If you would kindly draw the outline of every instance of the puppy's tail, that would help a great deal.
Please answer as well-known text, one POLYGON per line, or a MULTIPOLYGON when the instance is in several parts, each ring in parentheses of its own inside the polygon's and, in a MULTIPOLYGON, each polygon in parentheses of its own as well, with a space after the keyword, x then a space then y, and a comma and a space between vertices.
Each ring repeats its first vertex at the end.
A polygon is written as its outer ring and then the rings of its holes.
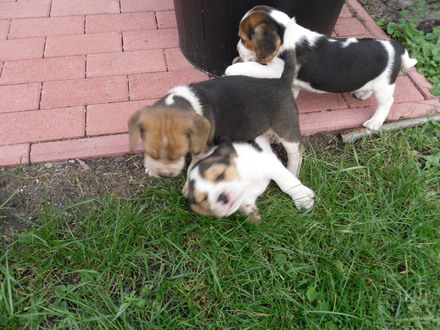
POLYGON ((405 49, 403 54, 401 58, 402 58, 402 65, 404 69, 408 69, 416 65, 418 61, 416 60, 418 59, 410 58, 407 50, 405 49))
POLYGON ((295 38, 294 34, 297 26, 295 18, 292 18, 287 25, 285 31, 283 39, 284 39, 284 48, 283 53, 279 56, 285 61, 284 69, 280 78, 286 81, 291 85, 295 76, 296 58, 295 49, 295 38))

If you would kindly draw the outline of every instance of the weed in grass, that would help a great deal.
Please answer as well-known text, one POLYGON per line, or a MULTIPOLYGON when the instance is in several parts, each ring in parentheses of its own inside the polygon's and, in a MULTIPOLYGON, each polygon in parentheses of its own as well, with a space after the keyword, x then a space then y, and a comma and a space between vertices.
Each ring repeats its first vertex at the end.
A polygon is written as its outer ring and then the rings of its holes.
POLYGON ((0 326, 7 328, 99 328, 103 329, 152 328, 430 328, 439 328, 438 304, 440 300, 438 251, 439 171, 431 157, 440 154, 438 124, 430 124, 396 133, 384 133, 378 138, 369 137, 355 144, 331 149, 309 145, 300 179, 316 191, 317 200, 314 208, 307 212, 297 211, 291 200, 273 184, 260 199, 258 205, 263 221, 259 227, 249 224, 245 216, 238 214, 226 219, 208 218, 192 213, 180 191, 183 181, 156 180, 147 188, 128 199, 113 196, 80 202, 59 210, 50 204, 39 215, 42 224, 26 230, 2 251, 0 258, 0 326))
MULTIPOLYGON (((428 2, 425 0, 418 0, 412 5, 416 13, 411 15, 408 10, 400 12, 401 17, 398 22, 390 22, 386 19, 381 19, 377 22, 387 33, 390 37, 403 43, 410 53, 411 57, 415 57, 418 61, 417 67, 418 71, 428 79, 432 83, 433 87, 430 92, 435 95, 440 95, 440 26, 433 27, 433 32, 425 33, 417 29, 417 25, 415 22, 419 20, 429 10, 440 10, 440 2, 428 2)), ((437 18, 440 19, 440 13, 437 18)))

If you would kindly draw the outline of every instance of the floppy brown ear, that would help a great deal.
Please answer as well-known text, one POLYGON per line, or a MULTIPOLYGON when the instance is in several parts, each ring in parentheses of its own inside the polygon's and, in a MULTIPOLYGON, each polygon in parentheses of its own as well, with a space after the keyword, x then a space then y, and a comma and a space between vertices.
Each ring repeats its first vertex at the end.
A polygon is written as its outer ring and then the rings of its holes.
POLYGON ((202 116, 198 115, 193 119, 192 125, 189 129, 188 132, 190 143, 190 152, 194 154, 198 154, 205 150, 207 144, 211 129, 211 125, 207 118, 202 116))
POLYGON ((281 39, 279 35, 274 31, 266 24, 262 23, 255 27, 254 32, 252 39, 258 62, 263 63, 267 63, 271 61, 277 54, 279 50, 281 43, 281 39))
POLYGON ((141 111, 143 110, 139 110, 139 111, 132 115, 128 122, 129 133, 130 149, 131 150, 133 150, 136 146, 140 137, 140 133, 141 129, 140 124, 141 124, 139 120, 140 119, 141 111))

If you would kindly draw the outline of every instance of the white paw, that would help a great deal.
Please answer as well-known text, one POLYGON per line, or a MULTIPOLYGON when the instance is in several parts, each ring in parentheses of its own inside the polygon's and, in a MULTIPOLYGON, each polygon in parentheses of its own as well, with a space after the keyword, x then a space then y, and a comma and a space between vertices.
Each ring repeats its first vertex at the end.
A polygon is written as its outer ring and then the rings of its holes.
POLYGON ((235 64, 234 64, 227 67, 225 71, 225 75, 228 76, 240 75, 239 69, 240 65, 236 65, 239 64, 239 63, 235 64))
POLYGON ((374 120, 375 119, 371 119, 364 122, 363 127, 364 125, 364 127, 373 131, 378 131, 382 125, 383 123, 382 121, 374 120))
POLYGON ((261 222, 261 217, 258 211, 256 206, 253 204, 248 204, 240 206, 240 211, 247 215, 251 215, 248 221, 251 223, 256 224, 260 224, 261 222))
POLYGON ((299 209, 310 209, 314 204, 314 192, 306 186, 303 185, 295 189, 295 191, 291 196, 294 202, 295 206, 299 209))
POLYGON ((362 100, 362 101, 367 99, 372 95, 372 91, 357 91, 352 94, 357 98, 357 99, 362 100))

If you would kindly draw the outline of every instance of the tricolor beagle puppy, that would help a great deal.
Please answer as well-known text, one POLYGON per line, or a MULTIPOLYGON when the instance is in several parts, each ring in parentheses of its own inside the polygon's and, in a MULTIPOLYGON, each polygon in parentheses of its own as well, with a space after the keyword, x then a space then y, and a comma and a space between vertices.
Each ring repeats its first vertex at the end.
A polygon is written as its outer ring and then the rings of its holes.
POLYGON ((251 214, 250 222, 260 223, 260 217, 255 204, 258 197, 265 191, 271 180, 275 181, 280 188, 293 199, 295 206, 299 209, 310 209, 314 203, 314 192, 302 184, 295 175, 285 168, 281 162, 273 152, 270 146, 269 136, 259 136, 253 143, 224 141, 214 148, 209 156, 196 163, 189 174, 189 200, 192 210, 200 214, 218 217, 226 217, 239 210, 245 214, 251 214))
POLYGON ((194 156, 190 167, 218 142, 218 138, 225 136, 234 141, 250 141, 263 134, 268 133, 276 135, 287 151, 289 170, 296 175, 299 170, 302 158, 300 150, 300 131, 296 104, 291 89, 295 64, 295 57, 292 51, 286 51, 284 71, 279 79, 260 79, 244 76, 222 77, 188 85, 175 87, 153 105, 142 109, 133 115, 128 122, 131 148, 135 147, 140 136, 143 140, 144 152, 144 162, 146 173, 156 177, 172 177, 178 175, 184 166, 185 156, 189 151, 194 156))
POLYGON ((240 40, 237 46, 240 57, 244 62, 231 65, 226 69, 226 75, 245 75, 264 78, 279 77, 283 69, 283 62, 277 55, 287 47, 296 50, 296 66, 293 90, 296 98, 300 89, 323 93, 330 92, 336 93, 353 92, 355 97, 364 101, 374 93, 378 106, 372 118, 362 125, 372 130, 378 130, 385 120, 394 101, 393 95, 397 76, 402 66, 407 69, 415 65, 418 60, 410 58, 407 51, 400 43, 390 40, 343 38, 332 38, 307 29, 297 24, 284 13, 268 6, 257 6, 245 14, 239 26, 239 32, 240 40))

